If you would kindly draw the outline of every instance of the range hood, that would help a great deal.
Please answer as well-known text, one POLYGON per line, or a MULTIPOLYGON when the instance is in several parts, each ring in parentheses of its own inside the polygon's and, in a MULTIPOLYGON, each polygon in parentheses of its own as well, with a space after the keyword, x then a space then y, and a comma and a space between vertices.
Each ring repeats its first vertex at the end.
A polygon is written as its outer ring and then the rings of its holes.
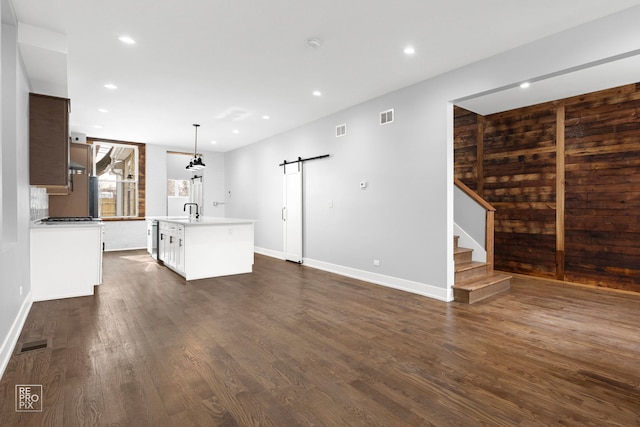
POLYGON ((82 165, 79 163, 72 160, 70 160, 69 163, 69 169, 71 174, 83 174, 86 172, 86 168, 82 165))

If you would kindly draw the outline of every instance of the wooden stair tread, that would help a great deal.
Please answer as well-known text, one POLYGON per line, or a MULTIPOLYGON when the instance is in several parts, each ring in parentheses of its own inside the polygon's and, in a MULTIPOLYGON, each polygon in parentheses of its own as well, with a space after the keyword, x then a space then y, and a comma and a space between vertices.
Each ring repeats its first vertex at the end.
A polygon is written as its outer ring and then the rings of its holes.
POLYGON ((465 290, 472 291, 487 287, 506 280, 509 280, 513 277, 506 274, 495 272, 493 272, 486 275, 461 282, 454 285, 453 288, 465 290))
POLYGON ((463 263, 455 266, 455 272, 457 273, 483 267, 487 265, 487 263, 477 261, 473 261, 471 262, 463 263))
POLYGON ((454 255, 457 254, 464 253, 473 252, 473 249, 461 247, 458 247, 454 248, 454 255))
POLYGON ((459 240, 459 236, 454 236, 454 256, 455 276, 453 290, 454 301, 464 303, 471 304, 504 292, 509 291, 512 276, 499 272, 495 272, 490 264, 486 262, 473 261, 473 249, 458 246, 459 240))

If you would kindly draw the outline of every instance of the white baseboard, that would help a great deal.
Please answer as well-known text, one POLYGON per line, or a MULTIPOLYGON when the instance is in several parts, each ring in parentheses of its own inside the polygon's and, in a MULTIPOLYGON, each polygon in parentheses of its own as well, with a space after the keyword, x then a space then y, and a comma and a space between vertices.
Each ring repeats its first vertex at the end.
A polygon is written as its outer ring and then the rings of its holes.
MULTIPOLYGON (((304 258, 303 265, 329 272, 379 285, 404 291, 446 302, 453 301, 453 293, 452 289, 444 289, 430 285, 375 273, 329 263, 308 258, 304 258)), ((255 252, 264 255, 284 260, 284 254, 280 252, 262 248, 255 247, 255 252)))
POLYGON ((274 258, 285 260, 284 253, 277 251, 272 250, 259 247, 254 247, 254 252, 260 254, 274 258))
POLYGON ((119 248, 114 248, 104 249, 103 252, 108 252, 125 251, 142 250, 142 249, 146 250, 148 248, 145 246, 143 247, 133 247, 123 248, 117 249, 119 248))
POLYGON ((10 359, 21 332, 33 302, 31 291, 26 296, 12 325, 0 348, 0 379, 2 377, 10 359))
POLYGON ((448 302, 453 300, 453 295, 452 290, 444 289, 430 285, 394 277, 338 265, 312 259, 304 258, 304 265, 315 268, 349 277, 379 285, 417 294, 442 301, 448 302))

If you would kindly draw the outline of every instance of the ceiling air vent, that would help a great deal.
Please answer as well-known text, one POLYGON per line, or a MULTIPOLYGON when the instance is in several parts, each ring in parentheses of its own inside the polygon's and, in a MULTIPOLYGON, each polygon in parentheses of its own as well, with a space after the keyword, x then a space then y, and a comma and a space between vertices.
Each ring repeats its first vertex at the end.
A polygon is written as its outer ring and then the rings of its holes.
POLYGON ((394 109, 390 109, 388 110, 380 113, 380 125, 383 125, 391 123, 394 121, 394 109))
POLYGON ((336 126, 336 137, 340 137, 346 135, 346 124, 343 124, 336 126))

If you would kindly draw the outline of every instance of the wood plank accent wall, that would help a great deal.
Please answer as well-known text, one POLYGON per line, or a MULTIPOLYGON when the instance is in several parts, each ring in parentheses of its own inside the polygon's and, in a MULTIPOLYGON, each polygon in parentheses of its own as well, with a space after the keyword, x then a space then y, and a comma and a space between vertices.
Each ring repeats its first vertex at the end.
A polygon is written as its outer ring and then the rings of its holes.
POLYGON ((566 107, 566 214, 565 218, 566 262, 565 267, 567 280, 597 285, 640 291, 640 84, 635 84, 574 98, 566 107))
POLYGON ((478 190, 478 172, 477 168, 478 162, 478 118, 483 117, 472 112, 459 107, 454 107, 454 176, 471 189, 475 191, 482 197, 482 192, 478 190))
POLYGON ((496 208, 495 219, 495 269, 544 277, 556 277, 555 259, 556 199, 555 124, 556 118, 555 105, 545 104, 532 108, 520 109, 486 116, 483 135, 484 145, 483 167, 484 171, 484 198, 496 208))
POLYGON ((455 176, 496 208, 495 269, 640 292, 640 83, 482 117, 456 106, 454 117, 455 176))

